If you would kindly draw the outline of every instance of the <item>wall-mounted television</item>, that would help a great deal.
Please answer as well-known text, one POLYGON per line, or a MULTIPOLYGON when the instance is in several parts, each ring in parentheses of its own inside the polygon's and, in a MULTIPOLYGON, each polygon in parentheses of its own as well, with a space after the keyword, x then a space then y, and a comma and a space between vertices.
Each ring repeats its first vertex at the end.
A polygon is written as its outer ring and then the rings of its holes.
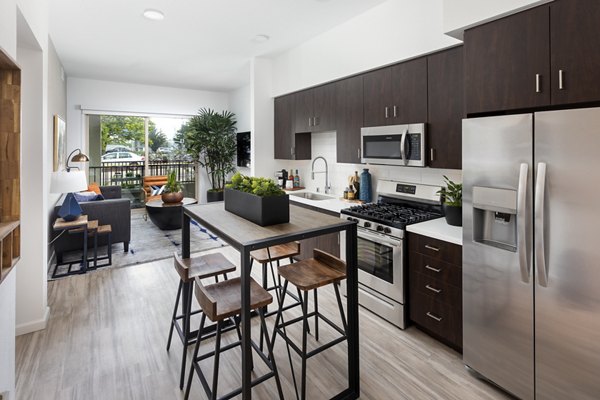
POLYGON ((250 168, 251 160, 251 132, 237 132, 237 166, 250 168))

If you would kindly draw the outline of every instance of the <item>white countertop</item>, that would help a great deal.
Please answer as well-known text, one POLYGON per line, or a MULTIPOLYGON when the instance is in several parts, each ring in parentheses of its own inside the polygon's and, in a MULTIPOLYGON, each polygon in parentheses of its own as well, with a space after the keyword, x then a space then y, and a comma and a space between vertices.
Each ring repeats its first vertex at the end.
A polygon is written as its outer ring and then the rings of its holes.
POLYGON ((408 225, 406 231, 448 242, 459 245, 462 245, 462 227, 448 225, 444 217, 420 223, 408 225))
POLYGON ((317 194, 326 196, 331 197, 331 199, 325 200, 312 200, 301 197, 295 196, 292 194, 297 193, 304 193, 302 192, 316 193, 308 190, 298 190, 296 191, 290 191, 286 192, 289 196, 290 201, 301 203, 333 212, 338 213, 343 209, 351 207, 357 204, 344 201, 332 195, 326 195, 322 193, 317 193, 317 194))

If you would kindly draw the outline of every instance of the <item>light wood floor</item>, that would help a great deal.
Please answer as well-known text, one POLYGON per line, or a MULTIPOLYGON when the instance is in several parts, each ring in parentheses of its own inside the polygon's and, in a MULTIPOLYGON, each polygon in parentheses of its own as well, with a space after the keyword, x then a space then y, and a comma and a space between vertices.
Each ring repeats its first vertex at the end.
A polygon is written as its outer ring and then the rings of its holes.
MULTIPOLYGON (((17 337, 17 400, 69 399, 102 400, 124 399, 183 399, 183 394, 178 387, 181 356, 181 344, 175 335, 170 353, 165 350, 170 316, 175 298, 178 279, 171 259, 131 267, 101 270, 48 283, 48 300, 51 312, 47 330, 17 337)), ((505 395, 494 388, 472 377, 465 371, 459 354, 412 327, 403 332, 365 310, 360 309, 361 338, 361 399, 505 399, 505 395)), ((347 346, 343 342, 308 361, 308 400, 329 398, 343 387, 345 382, 347 346)), ((222 357, 219 390, 223 393, 239 386, 240 348, 228 352, 222 357)), ((286 399, 295 399, 286 349, 280 337, 276 344, 276 355, 286 399)), ((339 321, 333 290, 327 288, 320 291, 319 301, 320 311, 339 321)), ((275 382, 271 379, 253 389, 253 399, 276 399, 275 382)), ((197 377, 193 382, 191 399, 206 399, 197 377)), ((239 254, 231 248, 221 248, 222 252, 233 262, 239 265, 239 254)), ((333 332, 321 323, 321 342, 333 337, 333 332)), ((266 369, 255 356, 255 373, 261 373, 266 369)), ((204 365, 210 380, 212 363, 209 359, 204 365)), ((299 371, 299 358, 293 354, 295 369, 299 371)), ((204 350, 212 349, 213 341, 207 341, 204 350)), ((254 331, 258 337, 258 321, 254 321, 254 331)), ((299 328, 289 333, 297 337, 300 332, 299 328)), ((272 325, 274 316, 267 321, 272 325)))

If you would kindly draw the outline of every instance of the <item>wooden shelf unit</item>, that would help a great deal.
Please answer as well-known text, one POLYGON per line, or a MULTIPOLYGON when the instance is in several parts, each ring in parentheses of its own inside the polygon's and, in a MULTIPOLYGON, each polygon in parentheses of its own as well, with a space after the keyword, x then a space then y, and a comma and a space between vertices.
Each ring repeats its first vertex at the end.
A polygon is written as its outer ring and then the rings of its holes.
POLYGON ((20 145, 21 123, 21 71, 15 62, 0 48, 0 256, 0 284, 20 258, 20 145))

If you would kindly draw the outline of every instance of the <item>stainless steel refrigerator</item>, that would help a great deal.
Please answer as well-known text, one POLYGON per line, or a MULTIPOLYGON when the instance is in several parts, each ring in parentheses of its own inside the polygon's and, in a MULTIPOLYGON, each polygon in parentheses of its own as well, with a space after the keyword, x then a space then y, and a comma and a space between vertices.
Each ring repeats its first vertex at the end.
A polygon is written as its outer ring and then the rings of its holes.
POLYGON ((600 108, 469 119, 463 121, 463 329, 464 363, 470 368, 521 399, 600 399, 600 108))

